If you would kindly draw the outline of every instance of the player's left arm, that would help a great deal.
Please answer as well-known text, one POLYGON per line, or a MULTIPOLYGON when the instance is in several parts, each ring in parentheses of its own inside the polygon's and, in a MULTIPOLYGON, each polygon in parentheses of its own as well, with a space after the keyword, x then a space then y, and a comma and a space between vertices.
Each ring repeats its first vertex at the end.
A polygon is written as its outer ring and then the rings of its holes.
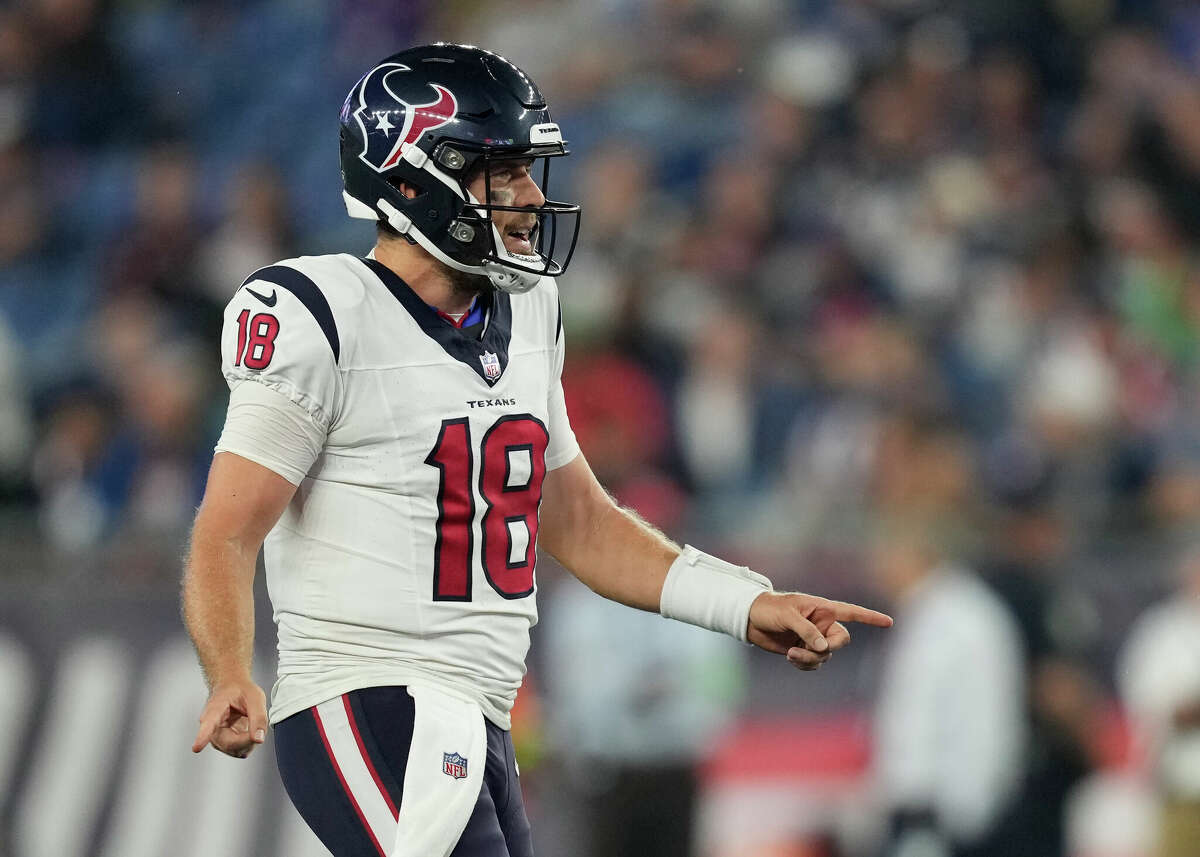
POLYGON ((596 479, 582 453, 566 464, 547 473, 544 484, 537 543, 592 590, 613 601, 725 632, 774 653, 784 654, 796 668, 814 670, 851 639, 842 623, 852 621, 883 627, 891 626, 890 616, 860 606, 800 593, 775 593, 766 579, 690 548, 682 549, 633 513, 618 506, 596 479))

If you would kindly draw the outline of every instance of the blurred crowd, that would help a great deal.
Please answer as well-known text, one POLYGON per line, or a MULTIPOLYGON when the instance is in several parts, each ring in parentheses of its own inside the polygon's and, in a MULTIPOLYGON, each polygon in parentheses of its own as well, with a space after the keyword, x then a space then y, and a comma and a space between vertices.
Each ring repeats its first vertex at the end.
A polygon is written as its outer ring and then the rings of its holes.
MULTIPOLYGON (((570 352, 564 381, 574 428, 600 480, 659 527, 770 572, 778 584, 874 600, 935 636, 946 629, 936 610, 972 616, 961 647, 905 631, 876 667, 886 692, 910 699, 900 644, 955 649, 937 662, 952 689, 970 671, 1020 700, 989 761, 1023 754, 1029 763, 995 772, 993 793, 965 809, 971 790, 951 789, 944 806, 918 780, 938 774, 897 760, 890 818, 899 844, 939 830, 947 853, 987 854, 989 830, 1030 830, 1048 844, 1063 838, 1063 797, 1095 764, 1106 700, 1129 675, 1112 668, 1137 613, 1173 590, 1200 513, 1200 7, 1184 0, 946 0, 515 0, 504 2, 18 0, 0 11, 0 519, 7 523, 0 562, 11 568, 83 568, 100 556, 115 577, 174 579, 173 556, 198 500, 225 404, 216 345, 221 308, 248 271, 293 254, 368 250, 374 235, 344 217, 338 192, 335 115, 366 61, 424 39, 469 40, 506 54, 540 82, 575 154, 554 166, 549 197, 583 202, 581 248, 560 287, 570 352), (988 658, 1008 646, 1016 665, 988 658)), ((802 691, 784 691, 763 705, 793 705, 802 691)), ((934 675, 926 697, 946 701, 934 675)), ((899 729, 881 722, 879 742, 899 729)))

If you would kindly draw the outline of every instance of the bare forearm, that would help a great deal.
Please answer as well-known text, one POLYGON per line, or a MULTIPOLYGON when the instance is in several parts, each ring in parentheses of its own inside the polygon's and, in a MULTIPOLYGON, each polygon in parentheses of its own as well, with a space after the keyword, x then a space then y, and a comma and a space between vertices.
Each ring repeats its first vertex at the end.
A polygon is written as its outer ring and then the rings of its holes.
POLYGON ((204 498, 195 523, 185 570, 182 598, 183 618, 194 644, 210 692, 191 751, 200 752, 210 744, 225 754, 244 759, 265 738, 268 721, 265 694, 251 677, 254 637, 253 583, 258 552, 264 540, 294 494, 295 486, 282 476, 238 454, 221 451, 214 456, 204 498))
POLYGON ((658 612, 663 583, 671 564, 680 553, 680 549, 665 536, 630 511, 607 502, 601 504, 584 529, 580 527, 581 538, 568 541, 560 549, 564 555, 555 557, 573 574, 598 594, 632 607, 654 612, 658 612))
POLYGON ((183 593, 183 617, 197 652, 209 689, 224 682, 250 678, 254 638, 254 613, 253 584, 257 547, 253 551, 235 542, 207 534, 198 522, 185 570, 183 593))

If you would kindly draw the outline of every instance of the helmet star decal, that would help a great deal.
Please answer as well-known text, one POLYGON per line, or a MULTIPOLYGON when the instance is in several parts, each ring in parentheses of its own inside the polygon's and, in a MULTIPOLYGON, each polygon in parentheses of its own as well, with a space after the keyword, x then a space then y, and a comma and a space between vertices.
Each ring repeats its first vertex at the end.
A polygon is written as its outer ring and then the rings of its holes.
POLYGON ((377 124, 374 130, 384 132, 386 137, 395 126, 389 121, 387 111, 376 111, 371 114, 375 117, 377 124))
POLYGON ((399 162, 409 145, 416 142, 424 133, 447 124, 455 118, 458 108, 457 100, 452 92, 438 83, 416 82, 416 98, 404 97, 399 93, 411 88, 405 78, 412 68, 401 63, 384 63, 369 72, 355 89, 358 104, 352 115, 361 129, 365 143, 359 158, 378 172, 388 170, 399 162), (381 103, 392 103, 393 107, 381 111, 377 106, 381 103), (392 141, 389 131, 399 128, 398 138, 392 141))

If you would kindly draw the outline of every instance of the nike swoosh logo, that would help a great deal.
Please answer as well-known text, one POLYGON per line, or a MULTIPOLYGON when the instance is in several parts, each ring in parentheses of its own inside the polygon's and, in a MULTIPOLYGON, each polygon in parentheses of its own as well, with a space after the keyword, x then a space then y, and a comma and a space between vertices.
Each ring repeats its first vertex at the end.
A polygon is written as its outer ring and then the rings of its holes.
POLYGON ((247 287, 246 286, 246 291, 269 307, 275 306, 277 299, 277 292, 274 288, 269 297, 263 295, 247 287))

